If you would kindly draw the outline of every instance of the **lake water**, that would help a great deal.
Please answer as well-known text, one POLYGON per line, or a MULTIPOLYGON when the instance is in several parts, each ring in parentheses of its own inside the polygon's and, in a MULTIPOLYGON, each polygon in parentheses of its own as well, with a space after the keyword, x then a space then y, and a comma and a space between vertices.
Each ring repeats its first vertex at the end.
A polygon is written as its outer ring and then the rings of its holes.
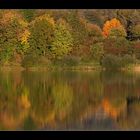
POLYGON ((19 72, 0 72, 0 130, 140 130, 140 103, 139 99, 140 93, 140 74, 136 73, 112 72, 98 72, 92 71, 88 72, 64 71, 40 72, 19 72))

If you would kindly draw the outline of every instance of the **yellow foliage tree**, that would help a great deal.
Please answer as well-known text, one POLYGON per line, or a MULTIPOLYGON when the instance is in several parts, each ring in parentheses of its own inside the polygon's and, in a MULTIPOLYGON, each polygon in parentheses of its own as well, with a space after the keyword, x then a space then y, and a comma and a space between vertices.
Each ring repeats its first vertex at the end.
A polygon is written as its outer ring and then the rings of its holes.
POLYGON ((110 35, 110 31, 113 29, 122 29, 123 28, 124 29, 123 25, 122 25, 118 19, 114 18, 109 21, 106 21, 106 22, 103 27, 103 34, 106 38, 107 37, 110 35))

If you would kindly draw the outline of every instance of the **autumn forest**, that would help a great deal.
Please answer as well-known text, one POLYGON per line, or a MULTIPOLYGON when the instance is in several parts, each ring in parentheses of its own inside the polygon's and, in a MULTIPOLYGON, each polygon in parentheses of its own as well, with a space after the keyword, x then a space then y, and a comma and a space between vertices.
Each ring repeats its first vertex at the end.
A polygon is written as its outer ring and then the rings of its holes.
POLYGON ((83 9, 56 10, 38 9, 15 9, 8 10, 1 9, 0 12, 0 130, 139 130, 140 128, 140 67, 140 10, 136 9, 131 10, 115 9, 104 9, 100 10, 94 9, 89 10, 83 9))
POLYGON ((26 68, 33 67, 43 67, 47 68, 62 67, 78 67, 87 66, 90 68, 95 68, 102 67, 108 69, 117 69, 124 68, 135 65, 139 64, 140 54, 140 44, 139 40, 140 36, 140 10, 121 10, 117 9, 113 10, 58 10, 42 10, 32 9, 28 10, 24 9, 25 10, 0 10, 0 62, 1 66, 16 67, 22 67, 26 68))

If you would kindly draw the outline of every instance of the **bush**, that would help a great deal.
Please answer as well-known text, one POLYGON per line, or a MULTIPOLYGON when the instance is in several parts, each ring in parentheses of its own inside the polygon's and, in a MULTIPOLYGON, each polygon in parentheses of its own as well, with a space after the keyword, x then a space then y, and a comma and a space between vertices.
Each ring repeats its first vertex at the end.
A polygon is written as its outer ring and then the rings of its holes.
POLYGON ((123 67, 125 67, 131 64, 134 64, 136 61, 136 59, 130 55, 126 55, 122 57, 121 57, 114 55, 108 54, 110 55, 105 55, 107 56, 103 57, 102 62, 102 66, 106 68, 107 69, 119 69, 123 67))
POLYGON ((50 63, 50 59, 49 61, 46 57, 40 56, 40 57, 36 55, 29 55, 25 56, 22 62, 22 66, 26 67, 39 66, 48 66, 50 63))
POLYGON ((128 55, 123 56, 122 59, 122 66, 124 67, 129 65, 132 64, 136 63, 136 59, 132 56, 127 54, 128 55))
POLYGON ((103 56, 102 62, 102 66, 106 68, 107 69, 117 69, 121 67, 120 60, 121 62, 120 58, 114 55, 110 54, 106 55, 104 58, 103 56))
POLYGON ((78 57, 72 56, 64 56, 66 57, 62 57, 64 58, 60 60, 54 60, 54 65, 65 66, 75 66, 79 64, 80 60, 78 57))

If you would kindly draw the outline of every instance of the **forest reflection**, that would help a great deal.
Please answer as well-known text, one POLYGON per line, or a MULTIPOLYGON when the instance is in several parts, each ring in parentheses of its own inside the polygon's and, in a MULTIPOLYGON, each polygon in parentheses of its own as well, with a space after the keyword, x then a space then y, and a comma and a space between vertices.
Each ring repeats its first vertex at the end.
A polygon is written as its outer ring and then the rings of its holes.
POLYGON ((75 72, 69 71, 35 72, 19 72, 0 72, 0 129, 3 130, 69 130, 80 130, 78 129, 87 130, 121 130, 140 129, 140 106, 139 102, 132 102, 128 104, 127 99, 129 97, 133 97, 137 98, 140 94, 140 75, 135 73, 113 72, 75 72))

